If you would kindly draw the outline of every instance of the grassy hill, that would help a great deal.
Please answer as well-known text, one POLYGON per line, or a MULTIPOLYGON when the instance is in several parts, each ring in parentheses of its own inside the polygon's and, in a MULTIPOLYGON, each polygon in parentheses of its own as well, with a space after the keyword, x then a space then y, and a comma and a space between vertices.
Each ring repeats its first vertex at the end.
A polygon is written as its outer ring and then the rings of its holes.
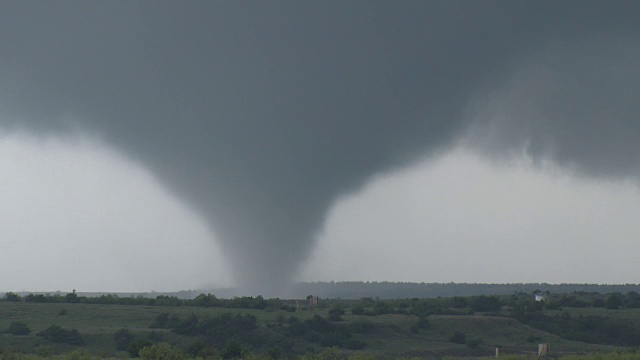
MULTIPOLYGON (((4 333, 0 336, 0 348, 5 352, 34 354, 45 356, 69 353, 82 347, 95 356, 124 358, 131 356, 129 349, 119 348, 114 335, 121 330, 132 336, 131 341, 147 345, 158 342, 170 343, 188 354, 204 356, 206 348, 211 355, 219 356, 229 343, 235 342, 250 352, 273 358, 289 358, 305 354, 320 353, 335 345, 341 347, 340 352, 346 356, 359 353, 380 359, 391 359, 413 357, 428 358, 493 356, 496 346, 501 346, 503 354, 535 354, 538 342, 550 343, 554 354, 586 353, 627 350, 623 347, 592 344, 569 340, 522 323, 503 310, 489 314, 478 312, 457 315, 443 314, 429 314, 418 327, 421 317, 409 313, 403 314, 393 313, 379 314, 369 311, 376 307, 364 307, 368 314, 352 315, 351 308, 362 306, 360 301, 328 301, 312 309, 293 309, 287 305, 282 308, 243 309, 220 307, 96 304, 78 303, 39 303, 19 301, 0 301, 0 329, 7 329, 14 322, 24 323, 32 331, 27 335, 15 335, 4 333), (54 325, 64 329, 76 329, 84 341, 82 346, 58 342, 36 335, 54 325), (229 322, 221 324, 210 321, 223 318, 225 313, 232 320, 239 315, 255 320, 255 328, 234 335, 232 330, 215 330, 214 326, 231 326, 229 322), (179 327, 169 328, 150 328, 162 316, 173 320, 179 327), (334 308, 343 309, 345 315, 338 315, 339 321, 328 321, 334 308), (188 327, 180 331, 176 329, 188 323, 190 318, 197 319, 191 333, 188 327), (453 338, 455 334, 463 334, 464 340, 456 342, 453 338), (228 339, 225 334, 232 334, 228 339)), ((640 322, 640 311, 636 309, 609 310, 602 308, 567 309, 543 311, 549 316, 555 316, 561 311, 569 311, 576 316, 587 314, 612 316, 640 322)), ((418 308, 410 303, 408 310, 418 308)))

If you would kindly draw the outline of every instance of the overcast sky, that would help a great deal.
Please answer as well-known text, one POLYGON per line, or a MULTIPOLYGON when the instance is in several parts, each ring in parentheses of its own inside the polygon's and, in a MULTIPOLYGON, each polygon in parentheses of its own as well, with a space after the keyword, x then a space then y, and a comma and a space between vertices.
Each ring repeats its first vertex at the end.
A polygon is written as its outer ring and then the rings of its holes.
MULTIPOLYGON (((637 283, 640 246, 640 196, 636 182, 584 179, 556 166, 534 167, 526 157, 506 163, 492 162, 460 147, 435 158, 427 159, 400 171, 375 177, 362 189, 339 200, 331 210, 312 257, 296 272, 296 281, 337 281, 344 280, 439 282, 524 282, 637 283)), ((0 284, 2 290, 85 291, 162 291, 209 288, 233 285, 232 275, 218 244, 198 214, 169 193, 145 170, 93 138, 68 142, 14 135, 0 139, 2 195, 0 238, 3 274, 0 284)))
POLYGON ((395 4, 381 1, 271 2, 71 1, 54 2, 20 1, 3 3, 0 13, 0 152, 1 200, 0 254, 1 290, 171 290, 232 284, 267 295, 282 293, 293 280, 366 280, 492 282, 636 282, 637 188, 640 165, 640 100, 640 32, 636 24, 640 6, 635 2, 565 1, 430 1, 395 4))

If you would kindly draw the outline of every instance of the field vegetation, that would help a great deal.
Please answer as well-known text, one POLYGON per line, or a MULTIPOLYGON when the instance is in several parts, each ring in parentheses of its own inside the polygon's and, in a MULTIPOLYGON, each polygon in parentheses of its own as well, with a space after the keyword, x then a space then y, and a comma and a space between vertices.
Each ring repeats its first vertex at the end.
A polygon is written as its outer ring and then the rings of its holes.
POLYGON ((538 343, 549 343, 552 350, 548 357, 568 359, 640 359, 635 350, 640 344, 640 297, 636 292, 606 294, 577 292, 566 294, 541 294, 545 301, 535 301, 533 294, 520 292, 509 295, 456 296, 445 298, 416 298, 385 300, 367 297, 356 300, 322 299, 312 307, 308 299, 265 299, 260 296, 221 299, 211 294, 201 294, 192 299, 182 299, 170 295, 123 297, 114 294, 91 297, 79 296, 75 291, 68 294, 26 294, 6 293, 0 303, 0 359, 92 359, 96 358, 187 359, 433 359, 494 358, 498 347, 503 359, 536 358, 538 343))

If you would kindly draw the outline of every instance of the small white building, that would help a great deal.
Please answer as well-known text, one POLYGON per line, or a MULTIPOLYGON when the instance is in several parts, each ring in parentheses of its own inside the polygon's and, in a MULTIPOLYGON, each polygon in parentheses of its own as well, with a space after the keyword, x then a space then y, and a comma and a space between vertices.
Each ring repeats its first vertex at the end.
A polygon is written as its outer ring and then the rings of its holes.
POLYGON ((535 301, 537 302, 541 302, 546 300, 546 295, 542 293, 535 293, 534 296, 535 301))

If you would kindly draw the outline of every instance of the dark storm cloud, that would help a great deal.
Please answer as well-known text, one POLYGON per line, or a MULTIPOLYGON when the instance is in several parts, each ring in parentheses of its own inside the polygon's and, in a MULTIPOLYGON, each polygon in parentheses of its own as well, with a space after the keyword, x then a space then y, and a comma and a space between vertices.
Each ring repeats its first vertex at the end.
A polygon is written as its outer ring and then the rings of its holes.
MULTIPOLYGON (((74 1, 44 2, 4 2, 0 14, 0 102, 6 128, 23 127, 37 131, 62 131, 75 126, 95 132, 156 173, 168 188, 186 200, 210 222, 234 266, 237 280, 245 286, 286 283, 311 249, 316 232, 321 229, 326 211, 339 195, 354 189, 376 173, 385 171, 446 147, 468 127, 465 110, 469 101, 485 93, 492 94, 509 82, 542 51, 558 41, 573 42, 592 38, 636 40, 637 3, 571 2, 357 2, 165 2, 153 1, 119 2, 74 1)), ((517 124, 524 122, 536 128, 538 119, 509 122, 515 130, 498 135, 499 143, 518 144, 525 138, 561 131, 564 117, 580 119, 579 112, 559 111, 559 124, 548 120, 534 133, 521 133, 517 124)), ((630 117, 622 116, 618 128, 623 129, 630 117)), ((585 100, 583 94, 575 94, 575 103, 585 100)), ((583 143, 571 147, 579 154, 583 143)), ((592 116, 593 124, 602 124, 601 119, 592 116)), ((601 61, 615 60, 603 54, 601 61)))
POLYGON ((628 177, 637 178, 640 173, 640 74, 640 37, 607 38, 594 37, 574 42, 559 41, 540 49, 539 53, 529 58, 505 84, 494 91, 480 96, 483 110, 479 111, 479 121, 469 129, 470 137, 493 155, 504 152, 505 148, 518 152, 524 152, 536 163, 552 160, 579 173, 600 177, 628 177))

